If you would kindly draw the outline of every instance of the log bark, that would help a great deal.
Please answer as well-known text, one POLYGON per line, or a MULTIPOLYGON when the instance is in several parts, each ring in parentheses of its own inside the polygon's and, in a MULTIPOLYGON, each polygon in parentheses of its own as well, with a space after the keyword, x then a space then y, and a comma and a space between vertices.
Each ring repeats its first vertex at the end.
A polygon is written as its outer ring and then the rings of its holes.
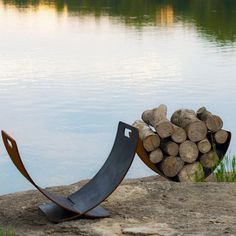
POLYGON ((180 127, 184 128, 190 124, 191 123, 197 120, 196 115, 194 110, 186 109, 179 109, 172 114, 171 118, 171 122, 176 125, 180 127))
POLYGON ((143 121, 149 125, 152 125, 154 128, 153 122, 154 124, 153 117, 153 110, 149 109, 150 110, 147 110, 142 113, 142 117, 141 117, 143 121))
POLYGON ((196 113, 197 113, 197 116, 200 120, 205 121, 206 121, 209 116, 212 116, 212 113, 208 111, 205 107, 202 107, 198 109, 196 113))
POLYGON ((219 130, 223 127, 223 122, 221 118, 219 116, 215 115, 214 115, 210 112, 204 107, 201 107, 197 112, 197 117, 201 120, 205 122, 207 127, 210 131, 215 132, 219 130))
POLYGON ((157 149, 151 152, 149 156, 150 160, 153 164, 156 164, 162 161, 163 159, 163 154, 161 149, 159 148, 157 148, 157 149))
POLYGON ((174 143, 176 142, 168 141, 165 141, 161 142, 161 147, 165 154, 167 154, 169 156, 177 156, 178 152, 179 152, 179 148, 178 144, 174 143))
POLYGON ((183 168, 184 164, 183 160, 179 157, 176 157, 170 156, 166 158, 161 162, 161 168, 164 174, 168 177, 173 177, 177 175, 180 171, 183 168))
POLYGON ((184 143, 180 144, 179 150, 179 154, 181 158, 184 162, 191 163, 195 162, 198 157, 199 151, 197 145, 193 142, 189 140, 186 140, 184 143))
POLYGON ((166 120, 167 118, 167 106, 163 104, 160 105, 160 106, 151 110, 147 110, 142 113, 142 117, 143 121, 150 125, 152 125, 155 129, 156 124, 162 120, 166 120))
POLYGON ((197 182, 201 181, 205 178, 205 174, 202 166, 200 162, 195 162, 191 164, 187 164, 183 167, 178 175, 179 181, 182 182, 197 182))
POLYGON ((202 153, 206 153, 210 151, 211 149, 211 144, 207 138, 204 139, 199 142, 198 143, 197 145, 200 152, 202 153))
POLYGON ((202 155, 201 155, 200 159, 200 163, 201 163, 203 167, 208 168, 210 169, 215 167, 218 163, 219 162, 219 158, 215 152, 211 151, 207 153, 206 153, 202 155))
POLYGON ((228 137, 228 132, 224 130, 220 130, 218 131, 214 134, 214 138, 216 142, 216 143, 221 144, 223 144, 227 141, 228 137))
POLYGON ((178 143, 182 143, 186 140, 187 136, 187 135, 184 129, 175 125, 174 126, 173 124, 174 132, 171 136, 171 138, 174 142, 178 143))
POLYGON ((142 117, 143 121, 150 125, 154 127, 158 135, 162 138, 166 138, 172 135, 174 131, 173 126, 173 125, 167 118, 167 109, 166 105, 162 104, 157 108, 152 109, 154 110, 147 110, 143 112, 142 117))
POLYGON ((186 109, 180 109, 176 111, 175 111, 172 116, 171 118, 171 122, 176 125, 185 129, 186 132, 189 139, 194 142, 197 142, 204 139, 206 136, 207 132, 207 128, 204 122, 200 120, 196 117, 196 113, 192 110, 186 109))
POLYGON ((136 120, 133 124, 134 127, 138 129, 140 138, 143 142, 143 147, 144 145, 145 150, 149 152, 154 150, 159 147, 160 143, 160 137, 150 129, 150 127, 144 122, 140 120, 136 120))

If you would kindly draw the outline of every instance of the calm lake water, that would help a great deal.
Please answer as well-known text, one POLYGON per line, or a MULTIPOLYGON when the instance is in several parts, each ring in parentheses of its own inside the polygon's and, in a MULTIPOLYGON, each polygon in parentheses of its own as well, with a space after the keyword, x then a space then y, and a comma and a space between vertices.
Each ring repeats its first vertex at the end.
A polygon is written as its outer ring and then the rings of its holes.
MULTIPOLYGON (((224 128, 236 133, 236 96, 236 0, 230 0, 165 0, 160 1, 130 0, 56 1, 0 0, 0 128, 10 133, 18 142, 21 154, 29 171, 38 183, 43 186, 69 184, 85 178, 91 178, 101 166, 109 153, 113 143, 118 122, 121 120, 130 124, 139 117, 144 110, 164 103, 168 105, 170 115, 175 109, 183 107, 196 109, 204 105, 212 112, 220 115, 224 119, 224 128)), ((9 159, 1 140, 0 145, 0 195, 33 188, 16 170, 9 159)), ((154 174, 136 158, 127 177, 139 177, 154 174)), ((231 154, 236 153, 236 143, 233 137, 230 149, 231 154)))

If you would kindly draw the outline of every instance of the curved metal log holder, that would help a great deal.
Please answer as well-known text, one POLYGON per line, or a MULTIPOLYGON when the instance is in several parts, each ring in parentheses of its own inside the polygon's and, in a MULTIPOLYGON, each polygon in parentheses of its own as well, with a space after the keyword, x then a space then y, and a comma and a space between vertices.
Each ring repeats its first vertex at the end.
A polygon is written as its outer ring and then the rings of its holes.
MULTIPOLYGON (((162 172, 160 164, 154 164, 150 161, 148 153, 144 148, 142 142, 142 141, 139 137, 137 149, 137 153, 141 160, 151 169, 158 174, 167 179, 172 181, 179 182, 179 180, 177 176, 173 177, 169 177, 167 176, 162 172)), ((231 132, 227 131, 228 132, 228 136, 227 141, 223 144, 219 144, 215 143, 213 137, 211 133, 209 132, 207 136, 212 145, 214 150, 219 158, 219 163, 222 161, 226 153, 230 143, 231 139, 231 132)), ((210 169, 208 168, 203 167, 204 172, 205 174, 205 178, 207 178, 217 167, 216 165, 215 167, 210 169)))
MULTIPOLYGON (((172 178, 165 176, 161 169, 159 164, 153 164, 150 160, 147 152, 144 148, 141 140, 138 135, 138 130, 131 126, 122 122, 119 122, 118 128, 114 145, 109 156, 103 166, 93 178, 79 190, 67 197, 60 196, 38 186, 30 176, 25 167, 20 156, 16 142, 16 141, 2 130, 2 137, 7 151, 12 161, 21 174, 45 196, 53 202, 51 203, 43 204, 39 206, 42 212, 47 216, 49 220, 56 223, 81 217, 92 218, 101 218, 109 216, 109 212, 99 206, 119 185, 124 178, 132 163, 136 152, 142 161, 151 169, 158 174, 172 181, 179 182, 178 177, 172 177, 172 178), (128 135, 126 135, 126 130, 130 131, 128 135)), ((228 149, 231 139, 231 133, 227 131, 229 135, 226 142, 223 144, 215 144, 211 132, 207 135, 220 161, 222 161, 228 149)), ((208 177, 214 170, 217 166, 212 169, 203 168, 205 173, 205 177, 208 177)))
POLYGON ((109 212, 99 206, 119 185, 128 171, 133 161, 136 150, 138 139, 138 132, 136 128, 122 122, 119 122, 118 128, 115 141, 113 147, 109 156, 104 164, 95 176, 90 181, 77 191, 67 197, 64 197, 51 192, 38 186, 32 178, 26 169, 20 156, 17 145, 15 140, 3 131, 2 132, 2 137, 7 151, 12 161, 21 174, 47 198, 52 201, 52 203, 39 205, 39 207, 43 213, 47 216, 49 220, 56 223, 81 217, 98 218, 107 217, 109 216, 109 212))

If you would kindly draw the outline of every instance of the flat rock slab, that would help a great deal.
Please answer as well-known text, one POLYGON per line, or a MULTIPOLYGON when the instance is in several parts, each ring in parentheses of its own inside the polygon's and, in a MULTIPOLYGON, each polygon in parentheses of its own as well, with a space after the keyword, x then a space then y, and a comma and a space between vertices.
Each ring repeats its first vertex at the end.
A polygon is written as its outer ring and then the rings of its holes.
MULTIPOLYGON (((37 206, 42 203, 48 201, 37 191, 29 191, 1 196, 0 199, 0 228, 5 229, 9 227, 15 231, 17 235, 28 235, 32 236, 49 235, 95 235, 105 236, 122 235, 126 236, 135 235, 178 236, 176 235, 196 236, 236 235, 236 183, 217 183, 213 182, 197 183, 177 183, 165 181, 157 176, 140 179, 130 180, 124 181, 121 186, 101 205, 111 212, 111 218, 91 220, 83 219, 56 224, 50 223, 38 209, 37 206)), ((86 182, 83 181, 73 185, 60 187, 54 187, 50 189, 65 196, 81 187, 86 182)))

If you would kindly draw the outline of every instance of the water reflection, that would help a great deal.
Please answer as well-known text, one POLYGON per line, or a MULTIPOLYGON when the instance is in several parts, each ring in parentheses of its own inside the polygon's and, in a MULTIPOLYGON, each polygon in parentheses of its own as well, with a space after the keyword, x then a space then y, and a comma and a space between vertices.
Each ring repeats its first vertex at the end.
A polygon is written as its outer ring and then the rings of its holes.
POLYGON ((66 12, 71 16, 84 16, 93 15, 99 20, 100 17, 106 15, 114 18, 114 21, 122 22, 128 26, 133 26, 141 30, 146 26, 171 26, 175 22, 181 21, 186 24, 192 23, 200 33, 210 40, 216 41, 221 45, 229 44, 236 41, 236 0, 230 0, 225 1, 219 0, 166 0, 118 0, 79 0, 81 1, 67 0, 50 1, 40 0, 31 1, 29 0, 2 0, 5 7, 13 6, 18 8, 21 12, 30 8, 36 11, 41 7, 46 6, 52 8, 59 14, 66 12))

